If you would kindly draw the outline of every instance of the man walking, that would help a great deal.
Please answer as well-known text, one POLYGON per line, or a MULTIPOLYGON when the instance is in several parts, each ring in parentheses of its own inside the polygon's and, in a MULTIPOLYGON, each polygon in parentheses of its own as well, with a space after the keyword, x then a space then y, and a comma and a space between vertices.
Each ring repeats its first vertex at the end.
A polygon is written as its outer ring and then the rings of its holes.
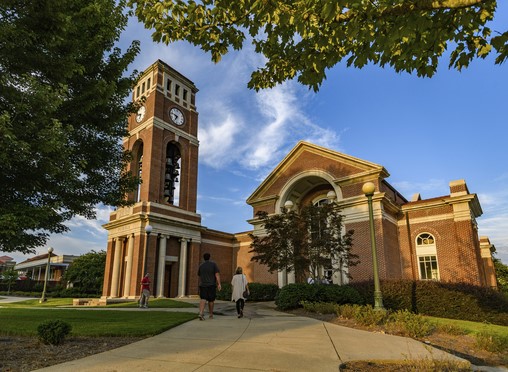
POLYGON ((209 318, 212 319, 213 317, 214 302, 216 298, 216 289, 221 290, 220 275, 219 269, 216 263, 210 260, 210 254, 208 253, 203 254, 204 262, 200 266, 198 270, 199 282, 200 305, 199 314, 199 320, 205 320, 204 313, 205 304, 208 300, 209 318))
POLYGON ((146 273, 141 282, 141 294, 139 303, 139 307, 142 308, 148 308, 148 302, 150 295, 150 285, 151 281, 150 280, 149 273, 146 273))

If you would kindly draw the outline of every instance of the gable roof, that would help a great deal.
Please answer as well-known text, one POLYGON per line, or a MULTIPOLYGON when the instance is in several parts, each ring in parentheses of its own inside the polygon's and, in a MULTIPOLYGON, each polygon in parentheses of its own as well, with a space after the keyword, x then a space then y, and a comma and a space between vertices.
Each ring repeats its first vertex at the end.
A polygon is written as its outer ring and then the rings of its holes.
MULTIPOLYGON (((325 159, 329 159, 339 164, 339 163, 356 170, 355 174, 361 175, 378 174, 382 179, 390 175, 383 166, 323 147, 304 141, 299 141, 296 145, 282 160, 248 198, 247 203, 249 204, 263 195, 263 194, 280 176, 284 172, 292 165, 298 162, 304 152, 309 153, 325 159)), ((337 175, 334 176, 338 181, 341 177, 337 175)))

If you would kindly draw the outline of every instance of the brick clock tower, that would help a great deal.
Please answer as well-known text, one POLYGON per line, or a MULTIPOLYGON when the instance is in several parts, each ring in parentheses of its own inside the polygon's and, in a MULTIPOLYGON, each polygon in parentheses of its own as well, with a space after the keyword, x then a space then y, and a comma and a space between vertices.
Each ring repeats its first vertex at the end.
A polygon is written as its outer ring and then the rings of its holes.
POLYGON ((133 91, 133 101, 140 103, 139 111, 128 118, 128 135, 124 140, 124 148, 132 152, 132 159, 128 169, 140 177, 141 183, 136 191, 126 196, 133 202, 132 206, 120 208, 111 213, 109 222, 103 226, 108 232, 106 268, 103 290, 103 299, 124 298, 136 298, 141 292, 140 282, 145 273, 149 273, 152 281, 151 290, 153 297, 177 297, 188 295, 188 270, 199 263, 199 252, 193 253, 192 246, 199 248, 201 223, 201 216, 196 213, 198 150, 198 115, 194 99, 198 90, 191 81, 159 59, 143 73, 133 91))

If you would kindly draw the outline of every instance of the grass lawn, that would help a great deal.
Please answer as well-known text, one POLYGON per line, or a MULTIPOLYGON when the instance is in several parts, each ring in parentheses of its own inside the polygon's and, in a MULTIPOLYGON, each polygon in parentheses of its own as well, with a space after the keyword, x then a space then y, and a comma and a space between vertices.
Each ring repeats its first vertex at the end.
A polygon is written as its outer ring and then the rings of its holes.
POLYGON ((197 313, 150 311, 136 311, 92 310, 49 308, 39 308, 1 307, 0 312, 1 325, 0 335, 32 336, 37 335, 37 328, 40 323, 49 320, 60 320, 68 322, 72 327, 71 336, 99 336, 137 337, 155 335, 193 319, 197 318, 197 313))
MULTIPOLYGON (((21 307, 57 307, 72 306, 73 300, 72 298, 48 298, 46 302, 39 303, 39 299, 31 299, 23 301, 11 303, 2 304, 1 307, 11 308, 14 307, 18 308, 21 307)), ((192 304, 181 301, 177 301, 169 299, 153 299, 149 301, 149 308, 195 308, 196 306, 192 304)), ((136 308, 139 304, 135 301, 130 302, 125 302, 109 305, 105 308, 136 308)), ((96 307, 100 309, 104 307, 96 307)))
POLYGON ((460 320, 441 318, 426 316, 427 319, 436 324, 443 327, 453 326, 462 329, 467 334, 476 334, 486 332, 491 335, 495 335, 501 338, 508 340, 508 327, 506 326, 497 325, 493 324, 476 322, 460 320))

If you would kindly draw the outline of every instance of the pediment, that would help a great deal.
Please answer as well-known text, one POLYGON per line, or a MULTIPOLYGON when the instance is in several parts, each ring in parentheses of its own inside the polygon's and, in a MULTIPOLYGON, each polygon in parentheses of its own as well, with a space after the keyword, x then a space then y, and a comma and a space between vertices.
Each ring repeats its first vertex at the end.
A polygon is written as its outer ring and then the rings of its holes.
POLYGON ((389 176, 388 172, 380 165, 313 144, 301 140, 274 169, 258 187, 247 200, 247 203, 251 205, 262 200, 276 198, 279 194, 279 192, 287 181, 303 173, 326 174, 328 179, 337 184, 351 180, 369 177, 371 178, 376 177, 383 179, 389 176))

